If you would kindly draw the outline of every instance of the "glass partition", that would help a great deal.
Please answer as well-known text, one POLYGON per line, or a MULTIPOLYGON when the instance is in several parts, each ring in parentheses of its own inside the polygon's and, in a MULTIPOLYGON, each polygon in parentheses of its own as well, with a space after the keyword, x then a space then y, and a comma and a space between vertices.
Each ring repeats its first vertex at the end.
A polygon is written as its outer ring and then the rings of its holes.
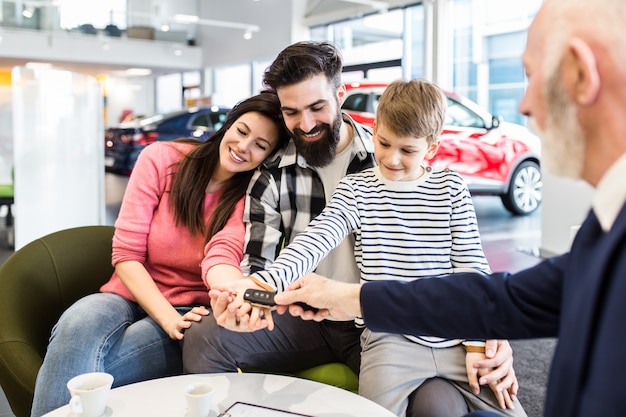
POLYGON ((122 30, 127 28, 127 0, 107 0, 95 2, 85 2, 81 0, 32 1, 18 0, 0 0, 0 26, 7 27, 41 30, 58 30, 77 31, 87 34, 93 34, 88 29, 103 30, 112 25, 122 30))
POLYGON ((15 178, 15 248, 17 249, 35 239, 55 231, 71 227, 104 224, 105 218, 104 187, 103 98, 100 86, 95 78, 67 71, 44 69, 35 70, 16 66, 12 72, 13 143, 15 178))
POLYGON ((13 150, 12 114, 11 85, 0 85, 0 185, 12 184, 13 150))
POLYGON ((139 0, 103 0, 94 2, 79 0, 52 0, 42 1, 20 0, 0 0, 0 27, 59 32, 90 36, 97 35, 146 39, 184 43, 196 38, 196 27, 174 19, 178 15, 189 16, 198 14, 198 4, 194 2, 155 2, 139 0))

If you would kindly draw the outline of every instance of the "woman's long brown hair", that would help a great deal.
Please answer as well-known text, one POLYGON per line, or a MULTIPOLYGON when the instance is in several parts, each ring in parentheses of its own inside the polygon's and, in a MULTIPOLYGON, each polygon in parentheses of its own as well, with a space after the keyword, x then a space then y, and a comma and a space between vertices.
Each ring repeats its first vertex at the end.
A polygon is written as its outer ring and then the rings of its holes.
POLYGON ((229 179, 214 211, 206 225, 204 221, 204 204, 206 188, 220 161, 219 148, 226 132, 241 115, 250 112, 259 112, 274 122, 278 128, 279 140, 273 154, 287 142, 289 135, 285 127, 278 98, 275 93, 265 91, 240 102, 230 110, 222 127, 204 142, 189 138, 176 139, 176 142, 192 143, 197 145, 180 161, 172 183, 170 200, 174 211, 174 218, 177 226, 181 224, 187 227, 192 235, 205 234, 205 244, 219 231, 223 228, 231 215, 237 203, 245 194, 254 170, 237 173, 229 179))

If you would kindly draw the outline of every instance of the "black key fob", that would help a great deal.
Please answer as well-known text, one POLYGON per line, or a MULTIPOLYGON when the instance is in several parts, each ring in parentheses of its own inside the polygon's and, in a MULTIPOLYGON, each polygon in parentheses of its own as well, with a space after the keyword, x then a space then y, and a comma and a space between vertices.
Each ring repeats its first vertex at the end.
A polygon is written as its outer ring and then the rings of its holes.
POLYGON ((263 308, 270 308, 275 306, 274 297, 275 293, 270 291, 266 291, 254 289, 247 289, 243 296, 244 300, 255 306, 263 308))

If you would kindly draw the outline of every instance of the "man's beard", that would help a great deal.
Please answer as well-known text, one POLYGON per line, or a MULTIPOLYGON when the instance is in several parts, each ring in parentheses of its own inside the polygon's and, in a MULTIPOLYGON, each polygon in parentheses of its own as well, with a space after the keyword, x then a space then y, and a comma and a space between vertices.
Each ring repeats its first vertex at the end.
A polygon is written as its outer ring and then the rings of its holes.
POLYGON ((539 129, 534 120, 530 120, 531 127, 537 132, 542 141, 542 166, 548 171, 558 176, 576 179, 581 179, 584 162, 585 150, 585 143, 582 130, 578 124, 576 106, 567 94, 559 78, 558 67, 548 77, 546 89, 547 119, 547 126, 545 130, 539 129))
POLYGON ((309 133, 314 132, 323 131, 323 135, 318 140, 311 142, 302 138, 305 132, 298 128, 294 129, 293 134, 294 142, 298 151, 305 159, 309 165, 320 168, 326 166, 332 162, 336 155, 336 150, 340 139, 341 119, 341 111, 338 111, 337 117, 331 126, 327 124, 317 124, 309 133))

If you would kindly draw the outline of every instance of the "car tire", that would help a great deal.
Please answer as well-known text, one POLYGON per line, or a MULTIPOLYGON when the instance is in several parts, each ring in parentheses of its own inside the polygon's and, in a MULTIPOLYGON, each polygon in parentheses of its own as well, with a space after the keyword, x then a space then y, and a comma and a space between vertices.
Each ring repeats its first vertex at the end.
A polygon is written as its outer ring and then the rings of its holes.
POLYGON ((535 211, 539 206, 541 202, 542 178, 540 167, 536 162, 528 160, 521 163, 515 170, 511 178, 507 192, 501 196, 502 203, 507 210, 515 215, 527 215, 535 211))

